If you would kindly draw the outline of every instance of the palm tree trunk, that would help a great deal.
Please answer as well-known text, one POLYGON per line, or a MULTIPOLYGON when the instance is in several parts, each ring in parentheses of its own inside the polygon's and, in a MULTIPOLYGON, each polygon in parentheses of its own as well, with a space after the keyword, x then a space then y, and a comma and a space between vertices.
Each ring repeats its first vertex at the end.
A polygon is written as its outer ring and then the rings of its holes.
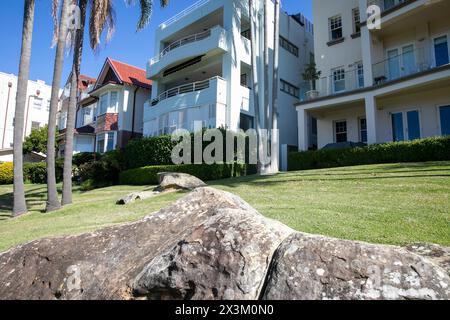
POLYGON ((78 86, 82 56, 84 31, 87 5, 87 0, 79 0, 80 14, 80 28, 76 32, 72 70, 70 93, 65 139, 64 167, 63 172, 63 182, 62 199, 61 203, 63 206, 72 203, 72 169, 73 147, 75 121, 75 117, 77 106, 77 100, 78 86))
MULTIPOLYGON (((264 67, 264 124, 267 131, 267 137, 269 140, 270 134, 270 127, 271 123, 269 122, 270 116, 269 91, 269 59, 268 36, 268 9, 267 0, 262 0, 264 1, 263 6, 264 15, 263 20, 264 41, 263 42, 263 51, 264 61, 263 59, 264 67)), ((266 174, 270 167, 270 164, 266 164, 263 169, 266 174)), ((266 156, 270 155, 270 149, 268 144, 267 147, 264 149, 267 154, 266 156)))
POLYGON ((16 102, 14 128, 13 148, 14 182, 14 186, 13 217, 18 216, 27 212, 25 197, 23 175, 23 143, 24 121, 24 115, 27 96, 31 50, 32 39, 34 20, 35 0, 25 0, 24 9, 23 29, 22 38, 22 44, 17 87, 16 102))
POLYGON ((272 123, 271 127, 272 131, 271 140, 271 172, 276 174, 279 170, 279 151, 278 118, 278 95, 279 85, 278 87, 279 79, 279 36, 280 4, 280 0, 275 0, 275 6, 274 29, 274 44, 273 67, 273 72, 272 95, 272 123))
POLYGON ((64 0, 62 7, 61 18, 58 37, 53 76, 52 89, 48 126, 47 151, 47 197, 46 212, 50 212, 59 209, 61 206, 58 200, 58 196, 56 184, 55 165, 55 144, 56 122, 56 117, 58 109, 59 94, 64 57, 65 44, 67 33, 68 10, 69 8, 70 0, 64 0))
POLYGON ((249 0, 249 14, 251 29, 250 27, 251 39, 251 58, 252 76, 253 98, 254 111, 255 119, 255 123, 257 138, 258 158, 257 169, 257 173, 261 175, 262 167, 261 160, 263 156, 262 151, 261 130, 260 120, 259 92, 259 88, 257 66, 257 58, 255 49, 256 47, 256 31, 254 18, 253 16, 254 12, 253 1, 249 0))

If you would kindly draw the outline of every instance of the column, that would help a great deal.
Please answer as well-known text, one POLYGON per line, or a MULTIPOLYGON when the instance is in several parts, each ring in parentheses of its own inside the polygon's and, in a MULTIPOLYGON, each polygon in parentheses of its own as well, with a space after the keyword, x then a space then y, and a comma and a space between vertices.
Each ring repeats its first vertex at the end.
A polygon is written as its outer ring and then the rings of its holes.
POLYGON ((309 141, 308 132, 309 134, 308 125, 308 115, 306 110, 300 107, 298 109, 297 107, 298 119, 298 145, 299 151, 307 151, 309 146, 309 141))
POLYGON ((365 98, 365 110, 366 114, 367 132, 367 139, 368 144, 373 144, 377 143, 377 114, 378 112, 375 97, 372 95, 367 95, 365 98))

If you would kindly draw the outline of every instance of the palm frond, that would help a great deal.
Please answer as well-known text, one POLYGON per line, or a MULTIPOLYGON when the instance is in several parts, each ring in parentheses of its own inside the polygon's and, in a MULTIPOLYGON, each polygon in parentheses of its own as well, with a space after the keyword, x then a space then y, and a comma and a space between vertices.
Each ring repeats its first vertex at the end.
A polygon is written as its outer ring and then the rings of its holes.
POLYGON ((58 0, 53 0, 52 3, 52 9, 53 27, 53 31, 52 48, 56 45, 58 37, 59 31, 59 16, 58 18, 59 10, 59 5, 60 1, 58 0))
POLYGON ((101 41, 101 37, 102 33, 106 30, 107 32, 106 41, 109 41, 114 33, 115 29, 115 12, 113 6, 113 0, 91 0, 91 9, 89 25, 90 37, 90 44, 92 49, 96 50, 101 41))

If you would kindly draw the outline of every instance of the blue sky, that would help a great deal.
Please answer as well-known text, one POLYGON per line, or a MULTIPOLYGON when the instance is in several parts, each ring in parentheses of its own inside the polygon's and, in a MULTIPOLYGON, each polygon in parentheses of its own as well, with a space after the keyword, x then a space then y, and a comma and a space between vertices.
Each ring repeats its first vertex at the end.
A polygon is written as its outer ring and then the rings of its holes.
MULTIPOLYGON (((195 2, 194 0, 172 0, 168 8, 159 9, 159 0, 154 1, 158 4, 154 11, 151 22, 143 31, 136 33, 135 28, 138 17, 138 6, 132 7, 126 7, 123 0, 114 0, 116 12, 116 31, 112 40, 107 44, 102 44, 99 51, 95 53, 86 45, 83 56, 82 73, 91 76, 96 77, 99 72, 106 57, 110 56, 118 60, 144 68, 147 60, 154 55, 154 32, 159 24, 195 2)), ((39 79, 51 83, 55 50, 51 48, 52 33, 51 0, 36 0, 35 24, 34 28, 30 79, 34 80, 39 79)), ((17 74, 18 70, 21 40, 23 9, 23 0, 0 0, 0 38, 3 42, 3 46, 0 50, 0 71, 17 74)), ((312 14, 312 0, 282 0, 282 9, 289 13, 303 12, 306 17, 311 18, 312 14)), ((66 55, 62 81, 65 82, 70 70, 72 59, 70 55, 66 55)))

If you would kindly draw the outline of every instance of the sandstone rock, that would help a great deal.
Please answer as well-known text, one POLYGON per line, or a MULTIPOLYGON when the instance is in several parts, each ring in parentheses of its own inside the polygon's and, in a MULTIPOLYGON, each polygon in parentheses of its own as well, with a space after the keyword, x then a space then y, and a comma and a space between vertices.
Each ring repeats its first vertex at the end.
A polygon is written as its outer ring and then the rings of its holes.
POLYGON ((296 233, 284 241, 277 251, 274 257, 263 297, 265 299, 369 299, 450 299, 450 279, 444 270, 426 259, 402 248, 390 246, 369 244, 296 233))
POLYGON ((206 186, 204 182, 196 177, 188 174, 182 173, 162 172, 164 173, 158 173, 158 177, 159 185, 155 190, 160 191, 164 191, 170 189, 178 189, 193 190, 193 189, 206 186))
POLYGON ((0 255, 0 299, 134 299, 136 294, 151 297, 163 296, 172 297, 212 297, 257 298, 274 250, 290 230, 278 223, 267 221, 239 197, 210 188, 199 188, 168 207, 137 222, 108 228, 92 233, 82 235, 39 240, 14 248, 0 255), (171 270, 152 273, 159 260, 168 261, 167 255, 180 247, 181 251, 171 262, 171 270), (170 278, 165 279, 163 275, 172 272, 178 268, 175 274, 178 282, 167 286, 168 290, 151 281, 152 275, 162 283, 171 282, 170 278), (193 290, 187 291, 184 287, 190 288, 193 282, 198 282, 193 290), (255 231, 250 223, 255 223, 260 230, 255 231), (197 258, 189 264, 185 259, 197 258), (175 288, 175 296, 170 292, 170 288, 175 288), (216 288, 225 292, 215 292, 216 288))
POLYGON ((450 275, 450 247, 443 247, 435 244, 425 243, 416 243, 404 247, 409 251, 425 257, 436 264, 444 269, 450 275))
POLYGON ((145 191, 141 192, 136 192, 129 194, 121 199, 117 200, 116 204, 119 205, 124 205, 132 203, 138 200, 143 200, 154 197, 155 196, 160 194, 160 192, 156 191, 145 191))

